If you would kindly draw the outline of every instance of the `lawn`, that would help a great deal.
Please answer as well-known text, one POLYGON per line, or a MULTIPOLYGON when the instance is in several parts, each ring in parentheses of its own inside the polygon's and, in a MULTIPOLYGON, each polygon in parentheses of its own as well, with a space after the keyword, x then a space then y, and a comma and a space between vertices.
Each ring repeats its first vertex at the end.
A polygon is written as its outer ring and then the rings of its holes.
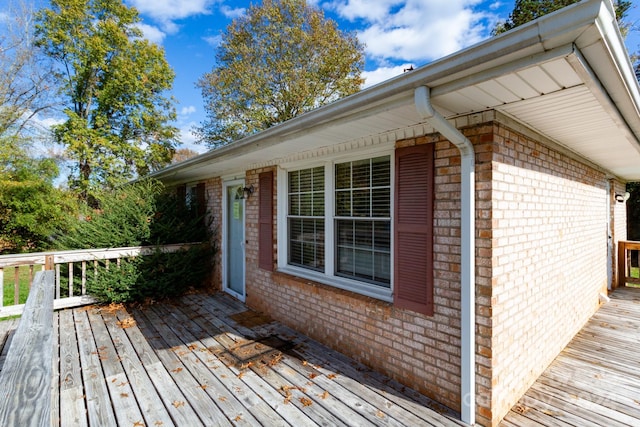
MULTIPOLYGON (((14 291, 15 269, 11 267, 4 269, 4 280, 3 287, 4 291, 3 306, 14 305, 14 291)), ((29 290, 29 266, 23 266, 19 268, 19 304, 25 303, 29 290)), ((34 269, 34 275, 36 270, 34 269)))

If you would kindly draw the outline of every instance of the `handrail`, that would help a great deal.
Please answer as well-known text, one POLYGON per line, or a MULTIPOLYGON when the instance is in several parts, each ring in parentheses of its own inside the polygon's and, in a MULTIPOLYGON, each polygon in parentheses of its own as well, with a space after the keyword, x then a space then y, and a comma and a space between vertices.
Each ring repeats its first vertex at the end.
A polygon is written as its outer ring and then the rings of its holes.
POLYGON ((36 272, 32 291, 29 295, 24 313, 14 334, 0 374, 0 425, 9 427, 36 426, 44 426, 49 425, 51 406, 52 365, 53 353, 53 286, 54 276, 52 271, 36 272))
POLYGON ((631 277, 631 251, 640 251, 640 242, 634 241, 618 241, 618 281, 617 285, 620 287, 624 287, 628 284, 636 284, 640 285, 640 278, 631 277))
POLYGON ((33 283, 34 267, 38 266, 43 270, 55 270, 55 276, 54 287, 55 289, 54 309, 66 308, 93 303, 95 300, 86 294, 87 275, 93 266, 93 275, 97 274, 99 261, 107 264, 114 259, 119 264, 120 260, 133 257, 149 255, 158 250, 167 253, 176 252, 182 249, 186 249, 200 243, 186 243, 156 246, 139 246, 115 248, 89 249, 58 251, 33 253, 0 255, 0 318, 8 316, 20 314, 24 308, 24 304, 19 304, 20 296, 20 267, 29 267, 29 289, 33 283), (14 304, 4 306, 4 270, 14 268, 14 304), (74 273, 74 265, 80 274, 78 286, 74 289, 77 279, 74 273), (61 295, 61 285, 64 281, 67 288, 67 295, 61 295), (62 274, 61 266, 66 266, 66 275, 62 274), (77 267, 75 263, 81 264, 77 267))

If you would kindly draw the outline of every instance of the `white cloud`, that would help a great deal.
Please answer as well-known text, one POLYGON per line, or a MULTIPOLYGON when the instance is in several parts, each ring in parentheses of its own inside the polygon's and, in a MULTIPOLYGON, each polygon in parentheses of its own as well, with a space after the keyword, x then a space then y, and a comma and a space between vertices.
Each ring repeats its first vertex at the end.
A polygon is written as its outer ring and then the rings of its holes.
POLYGON ((179 134, 181 143, 180 148, 187 148, 196 152, 200 154, 207 151, 207 147, 201 144, 197 144, 197 140, 196 136, 192 130, 198 125, 194 122, 189 122, 179 126, 179 134))
POLYGON ((239 17, 245 14, 246 10, 245 8, 233 8, 226 5, 223 5, 220 7, 220 11, 226 18, 230 19, 234 19, 239 17))
POLYGON ((203 37, 203 40, 208 44, 214 48, 217 48, 220 44, 222 40, 222 36, 220 35, 215 35, 217 36, 213 36, 203 37))
POLYGON ((161 45, 166 35, 166 34, 156 27, 142 23, 138 23, 136 26, 142 31, 144 38, 156 44, 161 45))
POLYGON ((369 87, 404 73, 407 70, 412 67, 416 67, 412 64, 404 64, 399 66, 387 67, 380 67, 372 71, 364 71, 361 76, 365 79, 364 88, 369 87))
POLYGON ((183 116, 187 116, 196 112, 197 110, 195 106, 190 105, 190 106, 183 107, 180 112, 180 115, 183 116))
POLYGON ((488 15, 484 12, 475 12, 472 7, 480 0, 382 0, 378 1, 364 0, 337 0, 327 5, 345 19, 363 21, 365 29, 358 34, 359 39, 366 44, 365 50, 368 57, 382 64, 392 61, 401 61, 422 62, 439 58, 480 41, 487 34, 486 21, 488 15))
POLYGON ((172 21, 195 15, 209 13, 209 7, 217 0, 129 0, 130 3, 137 8, 140 13, 150 17, 160 24, 166 33, 173 34, 177 32, 180 27, 172 21))

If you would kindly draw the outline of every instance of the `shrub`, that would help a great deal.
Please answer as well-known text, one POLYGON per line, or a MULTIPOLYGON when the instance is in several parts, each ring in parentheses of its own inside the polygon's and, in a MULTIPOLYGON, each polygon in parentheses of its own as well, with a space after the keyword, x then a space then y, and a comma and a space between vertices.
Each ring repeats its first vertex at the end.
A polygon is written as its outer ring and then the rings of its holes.
POLYGON ((205 217, 196 215, 196 211, 174 195, 165 193, 161 182, 145 180, 96 196, 98 209, 91 209, 85 206, 83 215, 75 220, 71 232, 57 239, 59 249, 107 248, 135 246, 158 246, 151 255, 122 260, 119 266, 112 262, 108 267, 101 263, 97 266, 98 274, 87 277, 87 292, 102 302, 125 302, 176 297, 191 288, 198 288, 204 283, 213 263, 215 248, 210 242, 210 221, 206 221, 205 217), (202 242, 174 253, 163 253, 159 247, 166 244, 202 242))

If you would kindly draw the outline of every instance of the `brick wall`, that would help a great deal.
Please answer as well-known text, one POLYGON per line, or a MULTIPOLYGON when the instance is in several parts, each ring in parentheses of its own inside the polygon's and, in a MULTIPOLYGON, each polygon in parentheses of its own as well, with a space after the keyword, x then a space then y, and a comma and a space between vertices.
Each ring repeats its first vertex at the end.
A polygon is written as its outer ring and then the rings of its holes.
MULTIPOLYGON (((606 289, 607 275, 606 219, 607 200, 605 175, 558 150, 546 146, 525 132, 517 132, 499 122, 479 123, 461 129, 474 145, 476 156, 476 358, 477 422, 482 425, 495 425, 568 342, 598 307, 598 293, 606 289)), ((258 268, 258 194, 246 200, 246 301, 248 305, 386 374, 455 410, 460 410, 460 158, 458 149, 437 134, 398 142, 397 146, 430 143, 435 145, 434 264, 434 317, 429 317, 396 308, 392 304, 307 280, 258 268)), ((209 198, 209 207, 221 225, 221 180, 214 179, 207 182, 207 188, 220 197, 209 198)), ((623 235, 622 204, 611 205, 616 239, 623 235)), ((245 182, 257 189, 259 173, 275 168, 261 168, 245 172, 245 182)), ((274 211, 277 206, 274 181, 274 211)), ((615 191, 623 185, 614 181, 615 191)), ((274 264, 277 257, 274 241, 274 264)))
POLYGON ((216 246, 217 250, 215 256, 214 263, 214 267, 210 277, 210 288, 215 291, 222 290, 221 270, 222 271, 221 241, 223 217, 222 208, 222 182, 220 178, 212 178, 205 181, 205 193, 207 204, 207 214, 211 220, 212 234, 212 240, 216 246))
POLYGON ((492 288, 489 311, 492 315, 491 324, 491 394, 478 397, 491 401, 479 405, 491 407, 491 413, 481 413, 483 423, 495 425, 579 330, 599 306, 598 295, 607 288, 607 183, 605 174, 504 126, 495 124, 493 141, 482 147, 487 157, 491 157, 491 266, 492 288))
MULTIPOLYGON (((437 151, 436 169, 437 189, 435 211, 434 292, 436 313, 431 317, 395 308, 393 304, 285 274, 268 272, 258 268, 257 227, 258 199, 255 195, 247 200, 246 215, 247 304, 254 309, 267 314, 276 319, 415 389, 455 410, 460 410, 460 310, 459 273, 460 269, 459 230, 459 157, 455 149, 444 143, 437 151)), ((246 172, 246 184, 257 188, 258 174, 268 169, 257 169, 246 172)), ((440 138, 420 138, 403 144, 433 143, 440 138)))

